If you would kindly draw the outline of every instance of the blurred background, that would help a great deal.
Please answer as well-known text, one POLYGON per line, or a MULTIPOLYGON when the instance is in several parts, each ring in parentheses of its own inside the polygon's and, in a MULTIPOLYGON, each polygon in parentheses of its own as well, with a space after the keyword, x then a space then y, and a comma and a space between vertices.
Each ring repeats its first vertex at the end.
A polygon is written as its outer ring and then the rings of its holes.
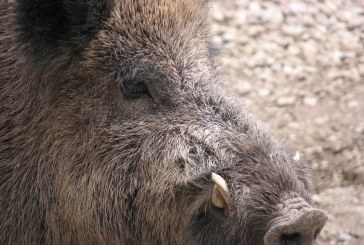
POLYGON ((364 245, 364 0, 273 0, 269 1, 259 0, 216 0, 211 3, 212 28, 214 43, 222 51, 219 60, 221 70, 229 87, 246 102, 250 111, 269 126, 281 139, 287 139, 301 152, 301 158, 310 159, 313 170, 313 198, 316 205, 326 211, 329 217, 327 224, 321 234, 319 244, 364 245))

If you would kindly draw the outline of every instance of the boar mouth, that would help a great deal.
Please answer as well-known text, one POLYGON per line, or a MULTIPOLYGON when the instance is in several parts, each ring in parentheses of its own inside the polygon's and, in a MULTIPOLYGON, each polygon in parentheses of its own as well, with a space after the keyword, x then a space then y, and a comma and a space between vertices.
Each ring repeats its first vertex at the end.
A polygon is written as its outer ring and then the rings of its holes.
MULTIPOLYGON (((300 201, 300 203, 296 203, 290 204, 282 210, 282 215, 276 218, 274 223, 267 232, 264 237, 264 245, 287 245, 291 244, 304 245, 311 245, 315 244, 315 241, 327 221, 327 217, 324 212, 318 209, 311 207, 308 203, 304 201, 300 201), (297 206, 303 207, 301 209, 297 209, 297 206)), ((301 198, 298 199, 302 200, 301 198)))

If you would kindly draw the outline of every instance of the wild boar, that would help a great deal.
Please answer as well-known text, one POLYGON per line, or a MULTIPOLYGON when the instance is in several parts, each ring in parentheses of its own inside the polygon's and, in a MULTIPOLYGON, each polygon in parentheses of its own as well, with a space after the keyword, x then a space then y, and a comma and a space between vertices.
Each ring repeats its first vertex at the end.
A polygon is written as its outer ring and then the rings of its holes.
POLYGON ((13 2, 1 1, 0 37, 0 244, 243 244, 248 245, 313 244, 326 221, 325 213, 313 207, 310 196, 309 165, 286 144, 280 143, 271 132, 249 114, 242 104, 223 88, 215 63, 216 51, 210 39, 207 0, 20 0, 13 2))

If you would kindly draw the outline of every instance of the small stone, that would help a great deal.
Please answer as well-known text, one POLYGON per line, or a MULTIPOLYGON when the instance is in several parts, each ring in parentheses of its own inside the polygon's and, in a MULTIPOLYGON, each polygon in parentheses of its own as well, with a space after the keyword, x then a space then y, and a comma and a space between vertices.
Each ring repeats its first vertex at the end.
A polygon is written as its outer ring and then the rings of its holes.
POLYGON ((234 87, 239 95, 245 95, 250 93, 252 89, 252 87, 250 83, 249 82, 241 81, 237 83, 234 87))
POLYGON ((324 116, 322 117, 318 117, 314 118, 314 123, 317 125, 321 125, 325 124, 329 121, 329 117, 328 116, 324 116))
POLYGON ((335 50, 332 54, 332 58, 335 63, 336 64, 340 64, 341 62, 342 56, 343 58, 343 53, 339 50, 335 50))
POLYGON ((250 62, 252 62, 250 67, 263 66, 267 65, 267 58, 269 57, 266 53, 262 51, 257 51, 259 52, 255 52, 257 53, 255 54, 250 58, 250 62))
POLYGON ((239 35, 236 40, 237 43, 245 45, 246 44, 250 41, 249 36, 247 35, 239 35))
POLYGON ((281 97, 277 99, 276 104, 279 106, 284 106, 293 105, 295 103, 296 99, 294 96, 283 96, 285 97, 281 97))
POLYGON ((289 74, 293 73, 294 70, 293 67, 286 65, 283 67, 283 71, 287 74, 289 74))
POLYGON ((354 131, 359 134, 364 134, 364 124, 357 126, 354 131))
POLYGON ((278 9, 274 8, 270 8, 262 12, 262 15, 260 16, 263 22, 273 25, 277 26, 282 23, 282 22, 284 19, 282 12, 278 9))
POLYGON ((319 51, 318 49, 318 45, 314 40, 310 39, 305 42, 305 43, 302 47, 303 52, 304 56, 308 58, 311 57, 315 57, 319 51))
POLYGON ((235 18, 235 22, 239 25, 245 25, 247 21, 247 14, 245 12, 241 11, 237 11, 235 18))
POLYGON ((314 204, 316 204, 316 205, 321 203, 322 202, 322 198, 317 194, 313 194, 312 197, 312 201, 313 199, 314 204))
POLYGON ((252 106, 254 103, 252 100, 248 99, 245 98, 244 100, 244 104, 248 107, 252 106))
POLYGON ((295 37, 297 37, 301 35, 302 34, 304 30, 302 26, 294 25, 283 25, 282 28, 283 33, 290 36, 295 37))
POLYGON ((327 138, 328 141, 334 143, 339 142, 338 137, 337 135, 333 134, 331 135, 327 138))
POLYGON ((306 12, 307 8, 306 4, 302 2, 292 2, 294 3, 289 3, 288 6, 289 11, 294 14, 297 15, 301 14, 306 12))
POLYGON ((352 203, 355 204, 361 204, 361 200, 359 198, 355 197, 352 199, 352 203))
POLYGON ((358 107, 359 106, 359 102, 355 100, 353 100, 348 103, 348 107, 351 108, 358 107))
POLYGON ((327 170, 329 165, 329 162, 325 160, 321 162, 319 168, 321 170, 327 170))
POLYGON ((300 124, 297 122, 290 122, 288 125, 288 127, 293 129, 298 130, 300 129, 300 124))
POLYGON ((351 240, 352 238, 350 235, 350 234, 342 232, 339 234, 338 240, 339 238, 339 241, 343 241, 341 242, 351 240))
POLYGON ((266 97, 270 95, 271 94, 271 90, 267 89, 262 89, 258 91, 259 96, 264 97, 266 97))
POLYGON ((213 7, 211 10, 211 15, 212 19, 216 21, 221 22, 225 19, 223 12, 224 11, 219 10, 217 5, 213 5, 217 7, 213 7))
POLYGON ((364 75, 364 64, 359 64, 358 67, 358 72, 363 75, 364 75))
POLYGON ((293 45, 290 45, 288 48, 288 53, 291 55, 295 56, 300 54, 301 53, 301 49, 293 45))
POLYGON ((278 52, 282 52, 281 47, 275 43, 273 42, 265 42, 260 45, 260 46, 263 50, 270 54, 276 54, 278 52))
POLYGON ((251 2, 249 5, 249 12, 256 16, 259 16, 261 14, 262 10, 261 6, 260 5, 258 2, 251 2))
POLYGON ((364 184, 364 166, 359 167, 353 168, 343 170, 342 175, 343 173, 343 176, 346 180, 352 182, 350 183, 359 184, 364 184))
POLYGON ((338 7, 339 6, 335 5, 339 3, 332 1, 332 2, 330 1, 326 2, 325 3, 325 9, 328 14, 330 14, 337 11, 338 7))
POLYGON ((236 38, 236 32, 232 30, 230 30, 224 33, 223 36, 223 40, 227 42, 230 42, 235 40, 236 38))
POLYGON ((319 164, 316 162, 312 164, 312 168, 315 170, 318 170, 319 168, 319 164))
POLYGON ((326 72, 326 76, 328 80, 335 80, 343 76, 342 72, 334 69, 333 69, 331 70, 330 70, 326 72))
POLYGON ((352 22, 353 19, 358 18, 358 16, 354 11, 348 10, 341 10, 343 11, 339 11, 337 14, 338 17, 341 21, 349 23, 352 22))
POLYGON ((263 26, 256 25, 252 25, 251 28, 248 29, 246 35, 251 36, 249 37, 254 37, 260 35, 262 33, 264 33, 265 29, 263 26))
POLYGON ((313 97, 306 97, 303 99, 303 103, 306 105, 311 106, 315 106, 317 103, 317 98, 313 97))
POLYGON ((212 40, 214 44, 219 46, 220 47, 222 45, 223 41, 221 37, 217 35, 213 37, 212 40))

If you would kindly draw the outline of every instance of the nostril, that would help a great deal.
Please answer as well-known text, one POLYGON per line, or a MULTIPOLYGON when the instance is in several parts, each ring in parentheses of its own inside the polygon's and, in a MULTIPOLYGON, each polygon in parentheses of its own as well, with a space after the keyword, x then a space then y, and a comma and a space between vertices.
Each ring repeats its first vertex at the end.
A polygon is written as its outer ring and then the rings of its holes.
POLYGON ((296 243, 300 236, 300 233, 294 233, 290 234, 282 234, 280 237, 280 243, 281 245, 285 245, 296 244, 296 243))

